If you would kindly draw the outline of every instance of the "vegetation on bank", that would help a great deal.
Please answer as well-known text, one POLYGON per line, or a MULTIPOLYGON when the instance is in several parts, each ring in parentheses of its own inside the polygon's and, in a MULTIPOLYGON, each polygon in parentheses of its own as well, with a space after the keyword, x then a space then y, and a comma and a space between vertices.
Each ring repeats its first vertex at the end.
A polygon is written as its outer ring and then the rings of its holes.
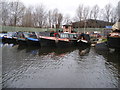
MULTIPOLYGON (((15 32, 20 31, 27 32, 31 31, 35 32, 39 32, 52 31, 62 31, 62 28, 57 28, 59 29, 53 28, 37 28, 25 27, 21 27, 7 26, 0 26, 0 32, 15 32)), ((88 32, 98 31, 103 32, 104 28, 84 28, 86 29, 82 28, 74 28, 73 30, 77 32, 85 32, 83 31, 88 32)))

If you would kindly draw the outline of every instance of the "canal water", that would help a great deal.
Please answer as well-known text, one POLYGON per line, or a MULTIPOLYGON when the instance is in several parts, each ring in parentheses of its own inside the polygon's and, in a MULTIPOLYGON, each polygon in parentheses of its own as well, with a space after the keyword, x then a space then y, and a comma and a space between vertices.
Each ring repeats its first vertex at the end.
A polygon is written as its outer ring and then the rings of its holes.
POLYGON ((120 72, 119 74, 120 68, 120 52, 118 51, 112 52, 114 51, 96 51, 94 47, 88 47, 84 46, 77 48, 76 47, 72 48, 71 47, 65 48, 56 48, 50 47, 42 48, 38 47, 22 46, 10 44, 0 44, 0 48, 2 49, 2 87, 5 88, 118 88, 119 86, 120 72))

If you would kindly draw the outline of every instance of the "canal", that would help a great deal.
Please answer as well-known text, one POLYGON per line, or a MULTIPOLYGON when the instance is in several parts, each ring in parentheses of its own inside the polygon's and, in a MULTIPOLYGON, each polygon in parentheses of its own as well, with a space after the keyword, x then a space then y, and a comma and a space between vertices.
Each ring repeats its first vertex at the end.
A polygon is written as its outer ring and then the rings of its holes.
POLYGON ((2 44, 1 42, 0 47, 2 50, 2 87, 5 88, 118 88, 120 76, 119 70, 120 72, 120 52, 118 51, 114 52, 110 51, 96 51, 94 47, 83 47, 75 48, 77 47, 71 48, 72 47, 64 48, 58 48, 48 47, 44 48, 27 46, 22 46, 10 44, 2 44))

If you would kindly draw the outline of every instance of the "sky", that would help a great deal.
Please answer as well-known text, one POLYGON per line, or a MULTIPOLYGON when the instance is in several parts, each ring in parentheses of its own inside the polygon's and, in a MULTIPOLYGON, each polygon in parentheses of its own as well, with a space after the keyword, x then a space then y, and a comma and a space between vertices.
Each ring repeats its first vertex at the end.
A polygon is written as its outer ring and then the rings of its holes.
POLYGON ((50 10, 48 9, 53 9, 58 8, 58 10, 62 13, 64 14, 62 15, 67 15, 68 14, 72 17, 76 16, 75 15, 76 10, 79 5, 79 4, 83 4, 83 5, 92 7, 97 4, 100 8, 104 8, 105 5, 109 3, 110 3, 114 6, 118 6, 117 5, 120 0, 19 0, 21 1, 27 6, 34 5, 32 6, 37 6, 41 4, 43 4, 46 8, 46 9, 50 10))

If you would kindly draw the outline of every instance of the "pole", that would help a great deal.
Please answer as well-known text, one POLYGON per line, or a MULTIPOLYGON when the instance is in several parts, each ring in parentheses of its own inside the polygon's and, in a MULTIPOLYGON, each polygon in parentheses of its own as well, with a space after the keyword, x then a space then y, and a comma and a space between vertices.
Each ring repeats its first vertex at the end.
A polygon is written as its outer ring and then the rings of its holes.
POLYGON ((86 21, 85 19, 84 30, 84 34, 85 32, 86 25, 86 21))

